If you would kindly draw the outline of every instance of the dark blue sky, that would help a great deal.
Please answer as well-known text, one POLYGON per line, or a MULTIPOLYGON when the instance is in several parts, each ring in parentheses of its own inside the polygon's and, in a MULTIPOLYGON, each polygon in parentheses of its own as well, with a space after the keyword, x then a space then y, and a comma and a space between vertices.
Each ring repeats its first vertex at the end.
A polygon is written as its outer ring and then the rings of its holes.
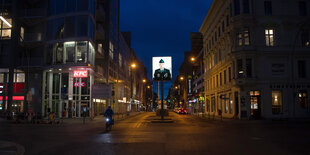
MULTIPOLYGON (((148 74, 148 78, 151 79, 152 69, 151 61, 153 56, 172 56, 173 66, 173 78, 177 77, 179 68, 184 59, 184 51, 190 51, 190 32, 198 32, 212 2, 212 0, 192 0, 194 1, 186 0, 120 0, 120 31, 132 31, 132 46, 140 60, 142 60, 147 68, 148 74)), ((170 84, 166 84, 165 88, 170 88, 170 84)), ((164 94, 167 94, 168 89, 166 89, 164 94)))

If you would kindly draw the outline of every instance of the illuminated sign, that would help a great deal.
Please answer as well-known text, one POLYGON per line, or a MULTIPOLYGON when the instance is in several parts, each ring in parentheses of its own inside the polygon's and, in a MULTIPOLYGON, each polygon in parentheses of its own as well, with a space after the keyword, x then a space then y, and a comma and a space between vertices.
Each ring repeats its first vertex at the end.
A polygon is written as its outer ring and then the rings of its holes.
MULTIPOLYGON (((17 101, 17 100, 20 101, 24 100, 24 96, 12 96, 12 100, 17 101)), ((3 100, 3 96, 0 96, 0 100, 3 100)), ((6 95, 6 100, 8 100, 8 98, 6 95)))
POLYGON ((73 77, 76 78, 87 78, 88 76, 88 71, 86 70, 74 70, 74 72, 73 77))
POLYGON ((153 80, 156 81, 162 81, 160 80, 166 81, 170 81, 172 78, 172 57, 153 57, 152 60, 152 70, 153 80))
POLYGON ((86 86, 85 82, 75 82, 74 85, 74 87, 80 87, 78 86, 85 87, 86 86))

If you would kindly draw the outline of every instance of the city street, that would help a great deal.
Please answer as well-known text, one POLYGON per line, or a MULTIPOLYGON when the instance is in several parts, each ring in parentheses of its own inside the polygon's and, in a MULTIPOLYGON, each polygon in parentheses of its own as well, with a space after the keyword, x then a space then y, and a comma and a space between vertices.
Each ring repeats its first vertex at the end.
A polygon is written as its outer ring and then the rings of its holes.
POLYGON ((189 115, 180 115, 170 112, 170 117, 175 123, 152 123, 151 121, 155 119, 155 113, 147 112, 116 122, 111 132, 104 132, 104 125, 103 119, 99 119, 89 122, 84 125, 81 123, 76 123, 60 125, 52 125, 14 124, 0 124, 0 154, 13 154, 16 152, 25 150, 25 154, 127 154, 220 154, 309 154, 310 134, 310 126, 309 122, 260 121, 232 120, 216 121, 204 119, 189 115))

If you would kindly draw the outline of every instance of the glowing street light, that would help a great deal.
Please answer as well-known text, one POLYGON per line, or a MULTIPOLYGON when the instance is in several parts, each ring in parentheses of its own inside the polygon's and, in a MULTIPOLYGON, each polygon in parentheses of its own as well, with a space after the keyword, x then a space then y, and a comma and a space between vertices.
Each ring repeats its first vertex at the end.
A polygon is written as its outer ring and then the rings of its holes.
POLYGON ((147 80, 143 79, 143 83, 146 83, 146 81, 147 80))
POLYGON ((136 68, 136 64, 134 63, 132 64, 131 65, 132 68, 136 68))
POLYGON ((193 62, 195 61, 195 57, 191 57, 190 61, 193 62))
POLYGON ((181 75, 180 80, 184 80, 184 77, 182 76, 181 75))

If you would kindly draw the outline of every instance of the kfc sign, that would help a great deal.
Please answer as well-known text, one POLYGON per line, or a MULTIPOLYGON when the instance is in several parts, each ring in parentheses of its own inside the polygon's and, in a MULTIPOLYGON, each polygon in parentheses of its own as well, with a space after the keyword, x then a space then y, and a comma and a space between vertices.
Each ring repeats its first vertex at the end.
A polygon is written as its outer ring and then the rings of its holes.
POLYGON ((78 86, 85 87, 86 86, 85 82, 75 82, 74 85, 74 87, 80 87, 78 86))
POLYGON ((76 78, 87 78, 88 76, 88 70, 74 70, 74 74, 73 77, 76 78))

